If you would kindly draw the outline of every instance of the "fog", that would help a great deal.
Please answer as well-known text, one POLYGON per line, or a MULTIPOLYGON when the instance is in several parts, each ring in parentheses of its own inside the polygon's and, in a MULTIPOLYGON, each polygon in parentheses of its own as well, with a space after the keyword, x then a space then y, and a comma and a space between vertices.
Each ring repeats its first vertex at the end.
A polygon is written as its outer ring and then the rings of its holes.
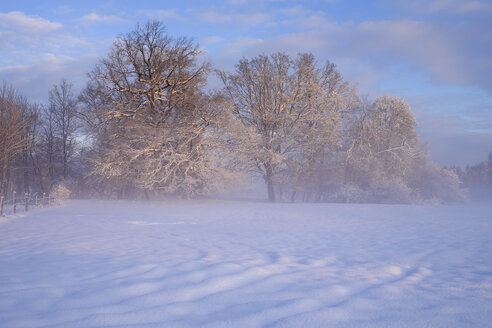
POLYGON ((202 198, 227 197, 259 199, 261 195, 271 202, 315 202, 433 204, 466 202, 470 198, 485 200, 490 198, 492 157, 482 163, 473 163, 465 169, 440 166, 430 160, 427 147, 416 131, 417 121, 407 100, 391 95, 370 97, 359 94, 354 84, 344 79, 333 62, 320 63, 313 54, 303 53, 293 56, 281 52, 241 59, 232 71, 217 70, 201 58, 201 50, 194 39, 171 36, 160 21, 149 21, 115 40, 109 53, 88 73, 89 81, 82 91, 76 92, 72 83, 64 79, 50 89, 47 104, 34 104, 18 90, 4 82, 0 93, 1 111, 0 169, 1 195, 10 200, 13 191, 23 195, 49 194, 61 189, 75 198, 127 199, 202 198), (212 89, 206 84, 212 75, 222 86, 212 89))
POLYGON ((0 327, 416 327, 486 327, 492 322, 492 142, 492 69, 490 40, 492 4, 486 1, 261 1, 228 0, 167 2, 146 0, 137 2, 87 1, 50 1, 48 5, 28 0, 0 3, 0 281, 0 327))

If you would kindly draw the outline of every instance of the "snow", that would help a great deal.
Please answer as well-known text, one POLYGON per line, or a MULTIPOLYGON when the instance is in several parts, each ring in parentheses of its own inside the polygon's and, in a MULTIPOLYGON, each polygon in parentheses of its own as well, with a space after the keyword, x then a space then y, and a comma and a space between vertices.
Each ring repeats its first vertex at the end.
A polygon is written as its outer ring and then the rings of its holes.
POLYGON ((41 209, 0 221, 0 327, 320 327, 486 327, 492 320, 492 206, 428 206, 198 202, 159 203, 104 201, 72 201, 64 207, 41 209))

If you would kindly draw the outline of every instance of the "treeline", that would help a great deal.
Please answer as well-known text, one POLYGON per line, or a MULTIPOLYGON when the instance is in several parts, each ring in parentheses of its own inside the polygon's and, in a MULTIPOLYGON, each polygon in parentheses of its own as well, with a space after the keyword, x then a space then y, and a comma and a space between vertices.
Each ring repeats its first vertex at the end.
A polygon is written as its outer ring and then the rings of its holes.
POLYGON ((72 91, 72 86, 64 80, 49 91, 49 104, 45 106, 31 103, 16 90, 4 82, 0 88, 0 196, 8 196, 14 191, 25 193, 35 192, 50 193, 62 181, 68 184, 73 184, 71 180, 75 181, 81 179, 76 159, 80 155, 75 148, 77 132, 81 126, 77 116, 77 100, 72 91))
POLYGON ((464 171, 458 167, 454 167, 452 168, 459 176, 464 188, 470 191, 470 198, 479 201, 492 201, 492 151, 489 152, 487 160, 474 165, 467 165, 464 171))
POLYGON ((80 94, 75 95, 71 84, 64 80, 50 90, 48 105, 31 104, 15 90, 4 83, 0 92, 0 177, 2 195, 12 192, 46 192, 63 183, 77 197, 117 197, 121 198, 178 196, 186 198, 208 195, 238 187, 251 176, 264 180, 269 201, 366 202, 408 203, 464 201, 468 195, 455 170, 440 167, 430 162, 415 130, 416 121, 407 102, 397 97, 383 96, 372 102, 358 95, 355 87, 344 80, 332 62, 319 65, 312 54, 300 54, 294 58, 282 53, 241 59, 232 73, 216 70, 201 59, 199 46, 191 39, 170 37, 160 22, 150 22, 116 39, 109 54, 89 73, 89 81, 80 94), (223 83, 222 88, 206 92, 207 77, 215 73, 223 83))

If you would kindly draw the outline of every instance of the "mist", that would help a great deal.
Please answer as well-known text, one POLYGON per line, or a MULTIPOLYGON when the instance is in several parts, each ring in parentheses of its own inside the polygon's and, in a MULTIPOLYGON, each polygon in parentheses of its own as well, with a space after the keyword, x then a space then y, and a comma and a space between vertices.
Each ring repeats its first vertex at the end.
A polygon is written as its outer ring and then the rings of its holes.
POLYGON ((492 206, 491 90, 490 39, 492 4, 482 1, 283 1, 229 0, 170 2, 143 1, 133 2, 94 1, 41 4, 31 1, 0 3, 0 316, 0 327, 345 327, 486 327, 492 322, 492 206))
POLYGON ((86 87, 76 94, 72 83, 64 79, 50 89, 47 104, 34 104, 4 81, 0 97, 2 104, 2 156, 0 160, 1 194, 5 197, 15 191, 21 194, 49 193, 60 186, 67 188, 75 198, 129 199, 212 198, 227 194, 244 195, 248 189, 251 197, 264 193, 270 202, 315 202, 432 204, 466 202, 469 197, 487 199, 491 187, 490 162, 462 170, 458 167, 446 168, 431 162, 427 148, 416 132, 417 122, 407 101, 399 97, 387 95, 374 98, 359 94, 354 84, 346 81, 332 62, 319 63, 313 54, 306 53, 290 56, 282 52, 241 59, 231 72, 218 70, 201 58, 201 51, 194 39, 171 36, 160 21, 149 21, 116 38, 109 53, 88 73, 89 79, 86 87), (211 75, 223 85, 219 88, 210 89, 207 84, 211 75), (263 190, 257 189, 261 181, 263 190))

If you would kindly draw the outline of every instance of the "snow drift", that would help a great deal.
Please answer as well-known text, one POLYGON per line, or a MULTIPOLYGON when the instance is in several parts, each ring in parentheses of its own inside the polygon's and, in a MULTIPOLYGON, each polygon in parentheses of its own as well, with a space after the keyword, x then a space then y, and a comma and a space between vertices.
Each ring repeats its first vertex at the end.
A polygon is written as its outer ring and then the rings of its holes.
POLYGON ((21 217, 10 218, 0 222, 0 327, 322 327, 486 327, 492 320, 492 243, 492 212, 490 207, 438 206, 221 203, 189 203, 165 204, 76 201, 65 207, 38 210, 21 217))

